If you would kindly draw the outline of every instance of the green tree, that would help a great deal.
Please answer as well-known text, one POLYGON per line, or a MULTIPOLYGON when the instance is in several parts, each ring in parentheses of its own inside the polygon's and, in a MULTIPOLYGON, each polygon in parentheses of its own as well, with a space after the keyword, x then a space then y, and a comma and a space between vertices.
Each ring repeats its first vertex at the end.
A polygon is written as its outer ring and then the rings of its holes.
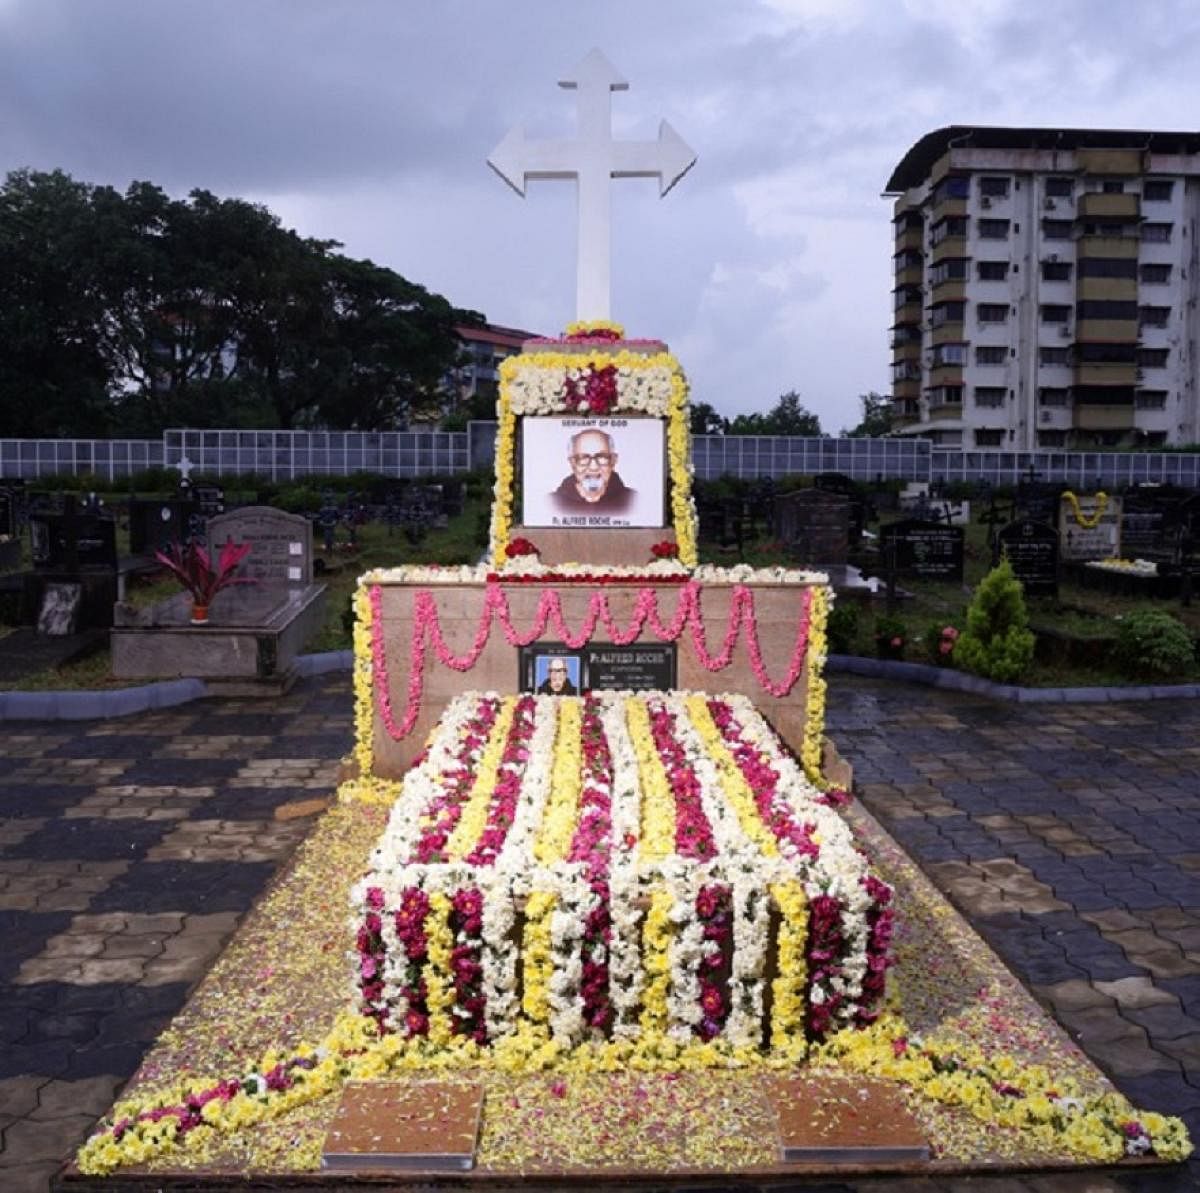
POLYGON ((853 429, 841 431, 842 437, 857 438, 878 438, 889 434, 891 430, 891 397, 872 391, 858 396, 862 409, 861 421, 853 429))
POLYGON ((693 435, 717 435, 724 434, 729 421, 722 416, 708 403, 693 403, 690 408, 690 430, 693 435))
POLYGON ((773 408, 766 414, 758 413, 737 415, 727 426, 728 433, 734 435, 764 435, 820 437, 822 433, 818 416, 806 410, 797 391, 790 391, 780 396, 773 408))
POLYGON ((1017 682, 1027 672, 1033 660, 1035 636, 1028 628, 1028 616, 1021 583, 1016 579, 1009 561, 1005 559, 982 580, 970 603, 966 617, 966 629, 959 635, 954 648, 954 662, 964 669, 1003 683, 1017 682))

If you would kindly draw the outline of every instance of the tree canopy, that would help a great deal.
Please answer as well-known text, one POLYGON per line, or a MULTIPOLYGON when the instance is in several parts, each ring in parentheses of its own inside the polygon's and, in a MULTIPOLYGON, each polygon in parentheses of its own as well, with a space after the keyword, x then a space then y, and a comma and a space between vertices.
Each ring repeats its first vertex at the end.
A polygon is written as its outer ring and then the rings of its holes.
POLYGON ((891 397, 872 391, 858 396, 862 409, 862 416, 859 423, 854 428, 842 431, 842 436, 850 438, 878 438, 889 434, 891 430, 891 397))
POLYGON ((805 408, 797 391, 790 391, 780 396, 773 408, 766 413, 739 414, 727 423, 727 433, 734 435, 759 435, 820 437, 822 433, 818 416, 805 408))
POLYGON ((185 200, 173 199, 151 182, 135 182, 124 192, 80 182, 63 173, 19 170, 9 174, 0 190, 0 436, 156 435, 170 425, 378 430, 405 427, 410 417, 442 413, 455 399, 444 383, 460 357, 455 325, 483 321, 385 267, 343 256, 337 242, 301 238, 265 207, 196 190, 185 200))

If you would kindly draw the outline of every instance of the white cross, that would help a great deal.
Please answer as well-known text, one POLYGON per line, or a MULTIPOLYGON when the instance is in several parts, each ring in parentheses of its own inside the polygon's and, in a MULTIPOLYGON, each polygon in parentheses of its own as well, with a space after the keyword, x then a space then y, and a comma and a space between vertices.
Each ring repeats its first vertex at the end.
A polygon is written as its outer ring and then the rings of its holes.
POLYGON ((177 468, 183 481, 189 481, 190 473, 195 466, 194 462, 189 459, 186 454, 181 456, 177 468))
POLYGON ((658 177, 661 197, 692 167, 697 157, 665 120, 661 122, 657 141, 614 141, 611 126, 611 91, 628 90, 628 84, 599 50, 593 49, 560 87, 577 90, 578 136, 574 141, 526 141, 522 125, 513 128, 491 154, 487 163, 523 197, 528 179, 576 179, 578 199, 577 320, 602 320, 610 318, 610 178, 658 177))

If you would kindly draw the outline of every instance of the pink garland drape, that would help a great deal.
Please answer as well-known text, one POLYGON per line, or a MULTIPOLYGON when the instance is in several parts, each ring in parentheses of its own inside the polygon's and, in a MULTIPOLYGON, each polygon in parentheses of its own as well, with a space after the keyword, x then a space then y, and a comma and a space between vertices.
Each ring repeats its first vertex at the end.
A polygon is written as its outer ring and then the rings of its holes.
POLYGON ((614 644, 624 646, 636 641, 646 629, 662 641, 675 642, 687 631, 700 664, 712 673, 730 666, 739 636, 744 632, 752 671, 764 690, 777 698, 790 692, 801 674, 808 644, 812 590, 805 589, 801 597, 796 636, 786 672, 778 683, 767 675, 759 640, 753 590, 743 585, 734 585, 724 638, 717 654, 710 653, 703 620, 700 585, 692 581, 682 586, 673 616, 665 625, 658 610, 657 593, 653 587, 640 587, 629 623, 623 627, 616 623, 603 589, 592 592, 581 628, 573 634, 565 622, 558 591, 549 588, 541 593, 531 628, 522 635, 513 625, 505 589, 491 582, 485 588, 484 604, 472 644, 464 654, 454 655, 443 637, 435 598, 429 590, 420 590, 414 596, 407 699, 403 717, 397 722, 391 701, 391 683, 383 639, 381 586, 373 585, 368 592, 372 616, 371 641, 374 687, 383 724, 393 740, 400 740, 412 731, 420 711, 427 646, 431 644, 440 664, 464 673, 474 667, 488 642, 494 620, 498 622, 509 646, 524 647, 541 638, 549 627, 571 649, 578 649, 591 640, 599 624, 614 644))

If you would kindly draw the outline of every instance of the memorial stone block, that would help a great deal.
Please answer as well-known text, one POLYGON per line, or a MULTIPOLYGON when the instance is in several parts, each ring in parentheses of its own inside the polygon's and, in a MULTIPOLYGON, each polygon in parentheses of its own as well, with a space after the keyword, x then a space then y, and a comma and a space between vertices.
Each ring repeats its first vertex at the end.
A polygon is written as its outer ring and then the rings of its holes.
POLYGON ((850 498, 842 494, 815 489, 810 489, 782 495, 776 499, 775 508, 777 536, 797 562, 810 566, 844 565, 848 558, 852 519, 850 498))
POLYGON ((157 550, 164 550, 170 543, 186 541, 192 528, 191 520, 196 508, 192 501, 176 498, 164 500, 135 499, 130 500, 129 512, 130 552, 135 555, 150 555, 157 550))
POLYGON ((305 587, 313 582, 313 540, 311 523, 303 516, 261 506, 240 508, 210 519, 207 524, 207 536, 210 549, 216 551, 228 540, 251 543, 252 549, 238 573, 265 586, 305 587))
POLYGON ((1000 555, 1010 561, 1015 577, 1022 583, 1026 596, 1057 595, 1058 585, 1059 536, 1055 530, 1044 523, 1030 519, 1021 519, 1001 528, 998 534, 1000 555))
POLYGON ((1064 562, 1079 562, 1117 557, 1121 555, 1121 534, 1122 498, 1113 496, 1107 497, 1103 510, 1099 511, 1099 500, 1094 496, 1080 496, 1078 500, 1079 518, 1073 502, 1065 496, 1060 498, 1058 517, 1061 557, 1064 562), (1082 524, 1092 522, 1098 512, 1100 516, 1095 525, 1082 524))
POLYGON ((906 519, 883 526, 880 532, 880 549, 885 568, 894 568, 897 573, 926 579, 961 583, 963 578, 964 532, 961 527, 915 519, 906 519))

